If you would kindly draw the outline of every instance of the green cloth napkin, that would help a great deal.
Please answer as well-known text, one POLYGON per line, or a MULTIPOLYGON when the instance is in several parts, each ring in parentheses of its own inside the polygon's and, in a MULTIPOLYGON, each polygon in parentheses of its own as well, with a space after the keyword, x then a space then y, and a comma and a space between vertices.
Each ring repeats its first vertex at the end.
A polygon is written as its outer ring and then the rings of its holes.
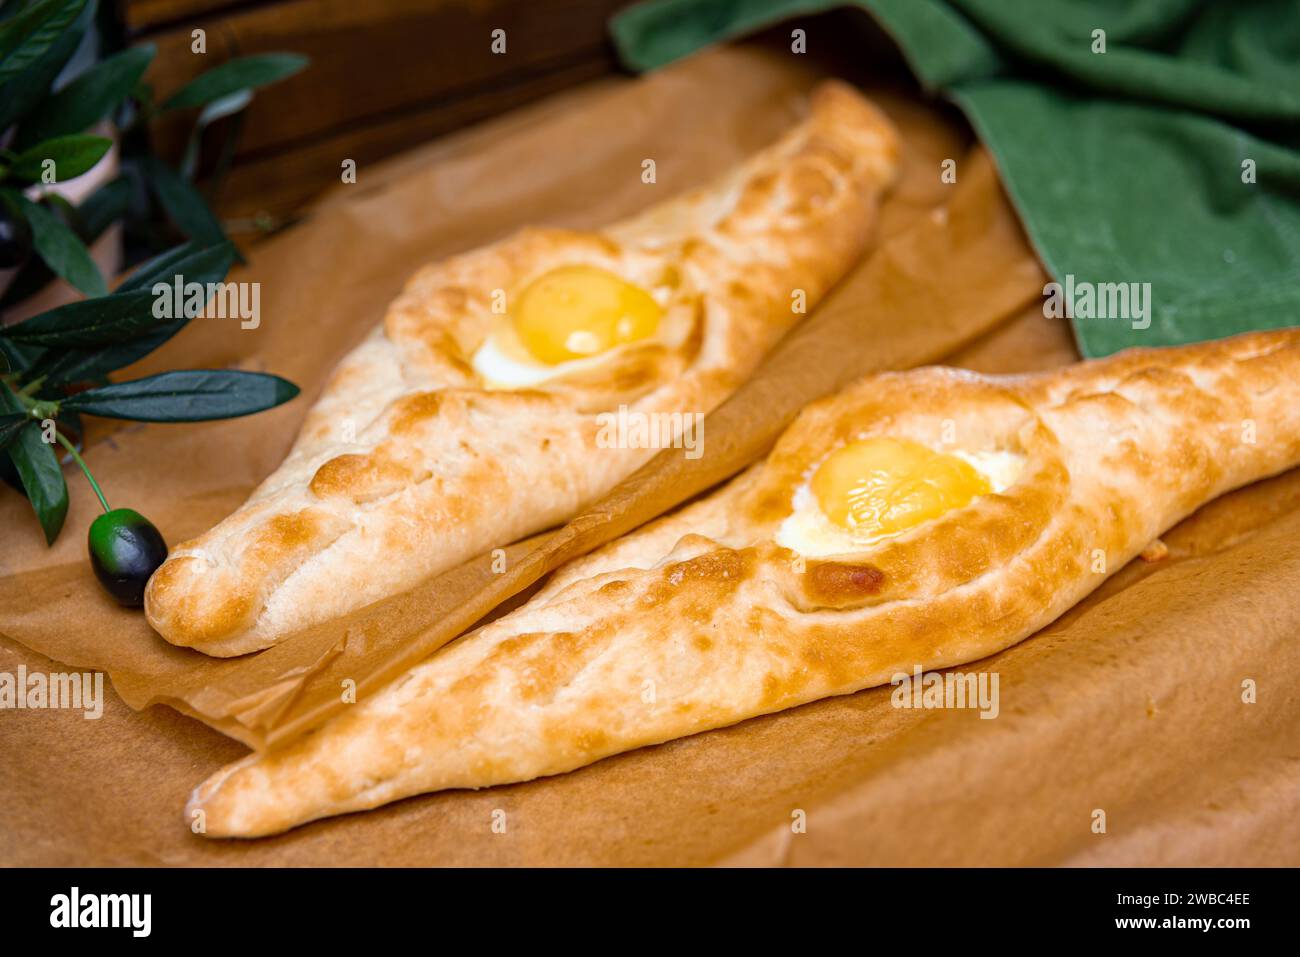
POLYGON ((992 154, 1039 257, 1062 288, 1044 304, 1070 316, 1082 354, 1098 357, 1134 345, 1167 345, 1215 338, 1251 329, 1300 325, 1300 4, 1293 0, 1142 0, 666 0, 651 0, 616 15, 610 27, 624 62, 637 71, 659 66, 712 42, 839 6, 863 7, 893 37, 924 87, 958 103, 992 154))

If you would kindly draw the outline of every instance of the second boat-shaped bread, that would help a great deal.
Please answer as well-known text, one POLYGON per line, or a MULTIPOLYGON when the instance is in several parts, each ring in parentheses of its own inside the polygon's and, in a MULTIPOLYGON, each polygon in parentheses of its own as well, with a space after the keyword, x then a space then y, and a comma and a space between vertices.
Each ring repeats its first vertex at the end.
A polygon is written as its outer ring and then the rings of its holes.
POLYGON ((366 605, 476 556, 566 519, 649 460, 655 448, 600 448, 601 412, 678 415, 678 423, 718 405, 749 375, 771 346, 853 266, 868 246, 881 196, 895 177, 898 147, 895 133, 881 113, 843 83, 826 83, 813 92, 808 118, 727 176, 599 233, 530 228, 494 245, 426 267, 413 277, 380 324, 341 364, 310 413, 288 458, 237 511, 205 534, 176 546, 145 592, 148 620, 167 641, 218 656, 238 655, 270 646, 295 631, 366 605))
POLYGON ((207 836, 255 836, 428 791, 490 786, 573 770, 603 757, 888 682, 899 673, 945 668, 991 655, 1047 626, 1194 509, 1230 489, 1300 465, 1300 329, 1160 350, 1140 350, 1039 375, 992 378, 940 367, 872 376, 804 409, 765 460, 709 495, 562 568, 526 604, 454 642, 290 746, 230 764, 201 785, 190 799, 188 823, 202 819, 207 836))

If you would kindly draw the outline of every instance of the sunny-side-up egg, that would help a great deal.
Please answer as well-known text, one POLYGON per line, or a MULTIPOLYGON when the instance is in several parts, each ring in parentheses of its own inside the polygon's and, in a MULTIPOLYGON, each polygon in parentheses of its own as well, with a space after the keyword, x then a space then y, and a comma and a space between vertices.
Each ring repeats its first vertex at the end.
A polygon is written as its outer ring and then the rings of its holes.
POLYGON ((791 514, 783 521, 776 535, 777 544, 809 557, 850 554, 880 539, 902 533, 951 510, 965 506, 981 495, 1001 492, 1015 483, 1025 463, 1022 455, 1004 450, 938 452, 916 441, 887 437, 861 438, 834 451, 808 473, 793 494, 791 514))
POLYGON ((601 363, 616 349, 657 337, 664 312, 665 289, 654 294, 610 271, 590 265, 571 265, 552 269, 530 282, 515 296, 507 315, 501 317, 472 358, 472 365, 490 389, 524 388, 601 363))

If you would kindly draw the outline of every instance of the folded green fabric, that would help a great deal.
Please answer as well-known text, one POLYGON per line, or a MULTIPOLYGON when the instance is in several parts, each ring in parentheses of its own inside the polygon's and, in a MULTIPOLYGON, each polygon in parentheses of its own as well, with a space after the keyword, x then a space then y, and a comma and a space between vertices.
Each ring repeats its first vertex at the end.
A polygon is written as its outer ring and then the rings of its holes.
POLYGON ((1049 290, 1044 307, 1070 316, 1082 354, 1098 357, 1134 345, 1167 345, 1215 338, 1251 329, 1300 325, 1300 4, 1292 0, 1143 0, 787 0, 651 0, 616 15, 610 26, 624 62, 637 71, 655 68, 709 43, 835 7, 856 5, 869 11, 897 43, 923 86, 958 103, 994 156, 1031 241, 1060 288, 1049 290))

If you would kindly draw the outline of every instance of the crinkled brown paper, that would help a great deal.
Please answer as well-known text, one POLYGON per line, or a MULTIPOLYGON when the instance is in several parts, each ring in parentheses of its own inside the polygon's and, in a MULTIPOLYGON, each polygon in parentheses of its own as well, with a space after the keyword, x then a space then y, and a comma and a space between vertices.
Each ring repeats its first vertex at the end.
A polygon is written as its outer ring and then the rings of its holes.
MULTIPOLYGON (((986 722, 971 711, 896 711, 884 687, 609 759, 569 775, 508 787, 425 796, 252 843, 212 842, 190 835, 180 813, 188 789, 249 745, 274 747, 341 707, 340 682, 351 677, 362 696, 526 589, 550 569, 716 483, 761 455, 801 405, 861 373, 943 360, 993 372, 1047 367, 1076 359, 1067 328, 1043 318, 1036 301, 1044 280, 985 156, 950 115, 870 79, 864 83, 896 122, 906 144, 902 179, 883 209, 878 247, 740 393, 706 420, 707 454, 695 462, 669 452, 569 526, 511 547, 501 576, 482 559, 257 655, 222 661, 166 645, 137 614, 116 609, 97 589, 84 558, 84 530, 96 511, 86 485, 71 473, 72 504, 63 538, 48 551, 19 496, 0 491, 0 671, 106 669, 116 690, 99 721, 68 711, 0 712, 0 861, 15 863, 460 864, 919 863, 1298 863, 1300 787, 1295 748, 1300 702, 1300 607, 1291 596, 1300 573, 1300 477, 1287 475, 1214 502, 1167 536, 1168 559, 1132 565, 1047 631, 979 666, 1000 673, 1001 717, 986 722), (958 159, 958 184, 940 182, 940 160, 958 159), (1107 810, 1108 834, 1091 833, 1093 809, 1107 810), (1241 682, 1255 680, 1259 703, 1242 703, 1241 682), (507 833, 492 832, 493 810, 507 811, 507 833), (805 812, 806 834, 791 831, 794 811, 805 812)), ((262 282, 262 325, 256 332, 202 320, 139 369, 232 364, 282 373, 304 386, 304 398, 264 416, 203 426, 118 426, 92 435, 88 457, 115 503, 145 511, 174 543, 212 525, 278 464, 331 365, 381 317, 384 306, 418 265, 533 223, 598 226, 708 178, 772 139, 791 123, 822 66, 741 46, 709 52, 645 79, 601 82, 400 158, 335 191, 307 224, 259 247, 240 279, 262 282), (640 161, 657 160, 657 186, 640 183, 640 161)))

